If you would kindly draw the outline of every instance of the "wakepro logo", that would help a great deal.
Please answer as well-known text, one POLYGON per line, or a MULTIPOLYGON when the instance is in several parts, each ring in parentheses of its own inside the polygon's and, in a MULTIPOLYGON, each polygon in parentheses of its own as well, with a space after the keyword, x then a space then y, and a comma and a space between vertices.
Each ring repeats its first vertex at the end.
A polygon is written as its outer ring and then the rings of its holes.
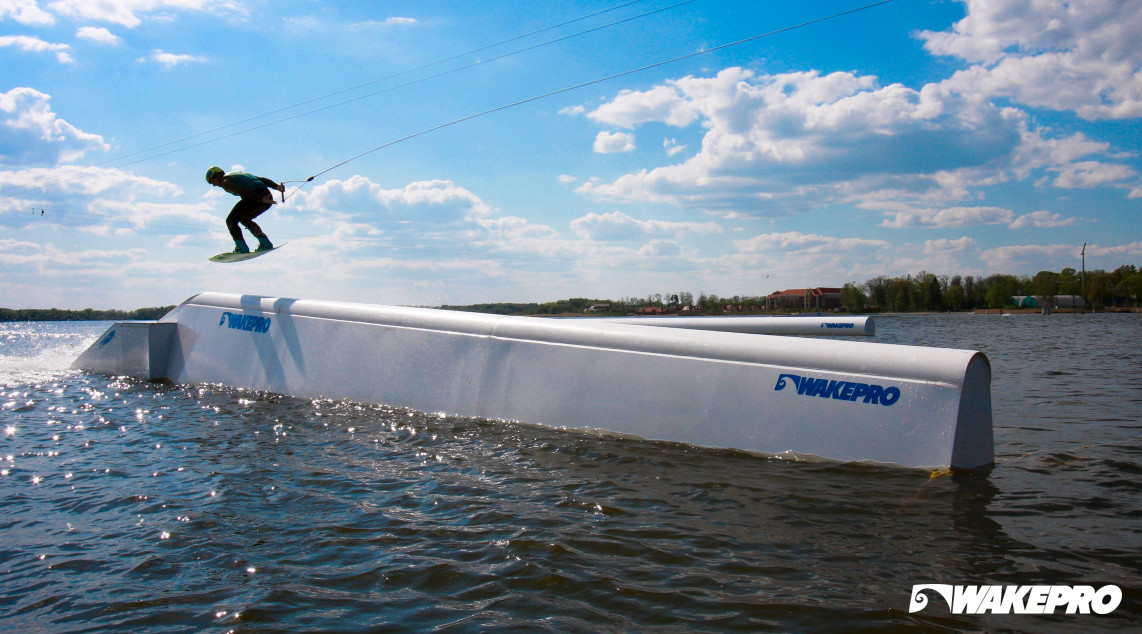
POLYGON ((774 389, 776 391, 783 391, 787 386, 787 379, 794 384, 799 395, 813 397, 830 398, 838 400, 855 401, 860 400, 864 403, 869 403, 890 406, 896 403, 901 395, 900 389, 896 387, 886 387, 879 385, 800 376, 789 374, 780 374, 774 389))
POLYGON ((271 324, 271 318, 257 315, 236 314, 228 312, 224 312, 219 323, 219 327, 226 325, 231 329, 247 331, 257 333, 265 333, 269 331, 271 324))
POLYGON ((101 348, 105 346, 111 342, 114 338, 117 330, 112 329, 99 343, 101 348))
POLYGON ((820 328, 837 329, 851 329, 855 327, 855 324, 850 322, 824 322, 820 324, 820 328))
POLYGON ((928 597, 923 590, 933 590, 943 598, 952 614, 1054 614, 1055 610, 1066 606, 1065 614, 1108 614, 1118 607, 1122 599, 1122 590, 1117 585, 1107 585, 1097 589, 1091 586, 1049 586, 1045 585, 1027 586, 974 585, 957 586, 946 584, 913 584, 909 613, 918 612, 928 606, 928 597))

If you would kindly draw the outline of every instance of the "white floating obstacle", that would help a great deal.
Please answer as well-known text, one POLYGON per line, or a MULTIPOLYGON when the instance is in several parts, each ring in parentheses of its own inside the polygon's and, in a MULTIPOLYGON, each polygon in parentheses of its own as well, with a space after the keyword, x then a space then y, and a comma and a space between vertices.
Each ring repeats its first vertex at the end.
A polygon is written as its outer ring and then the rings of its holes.
POLYGON ((586 323, 616 323, 621 324, 757 334, 813 336, 811 335, 828 335, 875 336, 874 319, 868 316, 843 317, 799 316, 759 316, 699 317, 657 316, 653 317, 589 317, 572 319, 586 323))
POLYGON ((993 463, 989 362, 983 354, 973 351, 607 323, 500 316, 437 310, 211 293, 193 296, 156 323, 116 323, 74 362, 77 369, 186 383, 209 382, 303 397, 341 398, 465 416, 512 420, 569 428, 593 428, 648 438, 774 454, 790 452, 844 461, 869 461, 927 468, 977 468, 993 463))

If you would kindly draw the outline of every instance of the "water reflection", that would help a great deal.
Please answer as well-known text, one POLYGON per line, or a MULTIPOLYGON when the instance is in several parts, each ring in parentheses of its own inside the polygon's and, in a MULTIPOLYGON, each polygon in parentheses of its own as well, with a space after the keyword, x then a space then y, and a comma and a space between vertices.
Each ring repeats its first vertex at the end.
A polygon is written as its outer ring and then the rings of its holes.
MULTIPOLYGON (((870 465, 805 462, 512 423, 441 416, 355 403, 299 399, 214 386, 171 386, 71 373, 63 366, 21 373, 3 392, 5 432, 0 438, 0 560, 4 566, 0 621, 59 629, 432 629, 528 628, 583 631, 682 628, 728 630, 916 627, 1027 631, 1090 625, 1091 621, 951 616, 936 610, 907 614, 912 583, 1032 584, 1120 583, 1127 595, 1122 607, 1096 625, 1122 629, 1138 622, 1139 475, 1138 423, 1120 409, 1139 400, 1130 360, 1091 350, 1047 366, 1034 349, 1035 321, 1001 326, 993 340, 970 318, 950 317, 933 329, 924 320, 881 321, 878 339, 918 339, 960 348, 974 339, 987 345, 995 369, 996 467, 989 473, 930 477, 929 473, 870 465), (1075 396, 1107 383, 1124 387, 1117 396, 1098 393, 1083 401, 1075 396)), ((1093 346, 1083 333, 1037 333, 1093 346)))

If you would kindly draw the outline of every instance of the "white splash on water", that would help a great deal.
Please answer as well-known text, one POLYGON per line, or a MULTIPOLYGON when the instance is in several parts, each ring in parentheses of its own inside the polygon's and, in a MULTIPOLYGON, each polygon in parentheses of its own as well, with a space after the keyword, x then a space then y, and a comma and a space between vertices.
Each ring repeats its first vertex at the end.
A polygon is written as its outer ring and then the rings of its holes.
POLYGON ((0 324, 0 385, 9 389, 32 385, 40 385, 54 380, 72 371, 71 364, 108 326, 107 322, 14 322, 0 324))

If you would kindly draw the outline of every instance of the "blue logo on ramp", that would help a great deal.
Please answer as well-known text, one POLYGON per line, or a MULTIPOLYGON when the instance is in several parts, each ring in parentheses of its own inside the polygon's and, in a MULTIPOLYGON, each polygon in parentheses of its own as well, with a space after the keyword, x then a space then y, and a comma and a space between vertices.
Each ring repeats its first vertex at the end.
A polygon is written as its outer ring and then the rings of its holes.
POLYGON ((271 318, 258 315, 254 315, 236 314, 228 312, 224 312, 219 323, 219 327, 226 325, 231 329, 239 330, 263 334, 269 331, 271 324, 271 318))
POLYGON ((787 379, 793 383, 799 396, 829 398, 837 400, 854 401, 860 399, 863 403, 890 406, 896 403, 901 395, 900 389, 894 386, 886 387, 879 385, 800 376, 791 374, 780 374, 774 390, 781 391, 788 387, 787 379))

